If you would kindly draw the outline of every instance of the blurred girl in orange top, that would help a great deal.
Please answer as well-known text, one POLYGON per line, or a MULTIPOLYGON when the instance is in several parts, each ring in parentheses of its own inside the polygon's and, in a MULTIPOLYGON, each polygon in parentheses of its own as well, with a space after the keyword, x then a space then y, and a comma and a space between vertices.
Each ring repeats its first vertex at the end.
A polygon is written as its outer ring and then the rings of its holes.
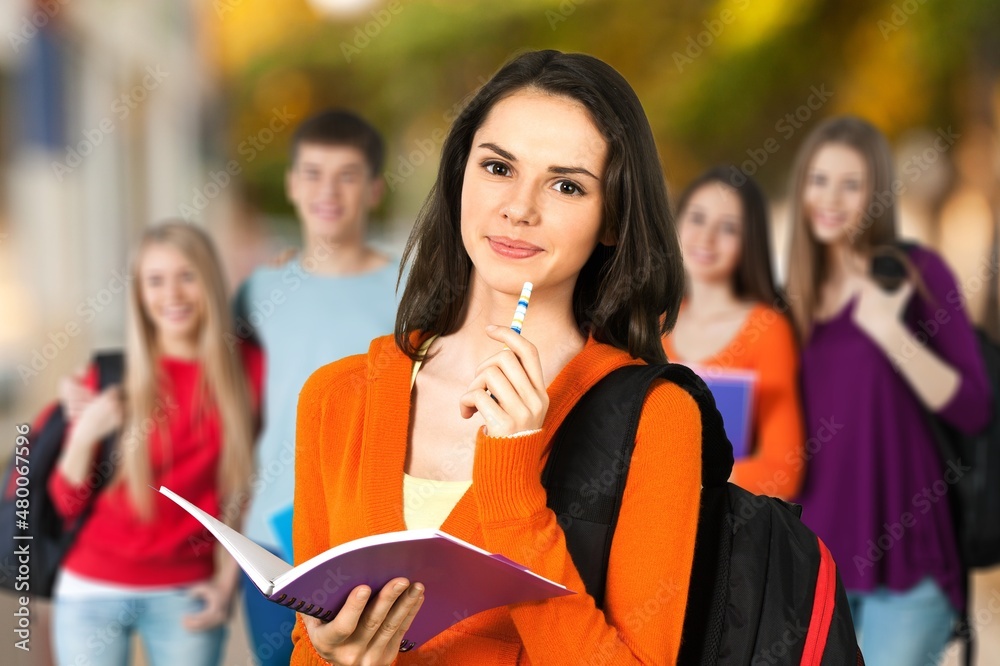
POLYGON ((803 473, 804 433, 798 386, 798 357, 793 328, 783 312, 788 309, 775 287, 769 256, 768 219, 764 197, 754 181, 732 168, 715 167, 702 174, 684 191, 679 200, 678 229, 687 279, 686 295, 673 332, 662 341, 669 360, 709 368, 750 371, 756 374, 750 429, 750 454, 736 461, 731 481, 752 492, 786 498, 796 495, 803 473))

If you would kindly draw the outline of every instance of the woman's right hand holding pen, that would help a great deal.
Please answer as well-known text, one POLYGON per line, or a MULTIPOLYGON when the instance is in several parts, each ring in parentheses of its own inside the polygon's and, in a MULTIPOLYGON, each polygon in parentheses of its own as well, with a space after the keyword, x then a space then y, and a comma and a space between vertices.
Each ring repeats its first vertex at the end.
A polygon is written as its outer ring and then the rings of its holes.
POLYGON ((321 657, 334 666, 388 666, 396 659, 405 636, 424 600, 424 586, 419 583, 410 584, 406 578, 396 578, 386 584, 374 600, 368 601, 372 591, 366 586, 359 586, 353 590, 339 613, 327 623, 309 615, 300 615, 314 648, 321 657))
POLYGON ((487 359, 476 369, 476 376, 460 401, 462 418, 470 418, 478 411, 486 422, 486 435, 493 437, 501 437, 536 430, 542 427, 550 403, 537 348, 528 340, 510 329, 499 326, 489 326, 486 334, 504 344, 505 348, 487 359))

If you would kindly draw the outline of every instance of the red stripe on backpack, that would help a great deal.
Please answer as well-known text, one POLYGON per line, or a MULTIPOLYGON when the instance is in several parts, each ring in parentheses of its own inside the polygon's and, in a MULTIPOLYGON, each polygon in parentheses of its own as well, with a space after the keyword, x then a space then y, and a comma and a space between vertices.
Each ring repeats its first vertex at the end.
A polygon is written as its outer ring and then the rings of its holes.
POLYGON ((826 645, 835 606, 836 592, 836 565, 831 554, 821 539, 817 538, 820 555, 820 562, 818 571, 812 612, 805 641, 803 654, 801 662, 802 666, 820 666, 826 645))

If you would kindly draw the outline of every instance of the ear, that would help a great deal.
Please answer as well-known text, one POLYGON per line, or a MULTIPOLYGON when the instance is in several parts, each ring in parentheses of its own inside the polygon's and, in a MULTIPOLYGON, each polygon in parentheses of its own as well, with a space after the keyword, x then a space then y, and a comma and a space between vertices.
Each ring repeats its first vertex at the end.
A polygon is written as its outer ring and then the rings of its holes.
POLYGON ((295 167, 293 163, 285 172, 284 185, 286 198, 290 203, 294 203, 294 171, 295 167))
POLYGON ((604 245, 609 247, 613 247, 617 245, 618 239, 614 229, 609 226, 605 229, 604 229, 599 239, 599 242, 604 245))
POLYGON ((385 180, 380 174, 372 178, 369 188, 369 210, 377 208, 381 202, 385 192, 385 180))

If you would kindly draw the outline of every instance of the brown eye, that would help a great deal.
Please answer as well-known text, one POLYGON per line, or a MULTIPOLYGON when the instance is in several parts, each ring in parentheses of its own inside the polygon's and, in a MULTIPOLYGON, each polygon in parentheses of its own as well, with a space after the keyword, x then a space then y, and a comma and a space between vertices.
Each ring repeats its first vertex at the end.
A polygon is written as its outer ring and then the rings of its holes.
POLYGON ((483 165, 487 172, 493 175, 501 176, 505 176, 509 175, 510 171, 508 166, 501 162, 492 161, 486 163, 483 165))
POLYGON ((584 193, 582 189, 579 185, 572 181, 567 180, 563 180, 556 183, 556 189, 561 193, 573 196, 580 195, 584 193))

